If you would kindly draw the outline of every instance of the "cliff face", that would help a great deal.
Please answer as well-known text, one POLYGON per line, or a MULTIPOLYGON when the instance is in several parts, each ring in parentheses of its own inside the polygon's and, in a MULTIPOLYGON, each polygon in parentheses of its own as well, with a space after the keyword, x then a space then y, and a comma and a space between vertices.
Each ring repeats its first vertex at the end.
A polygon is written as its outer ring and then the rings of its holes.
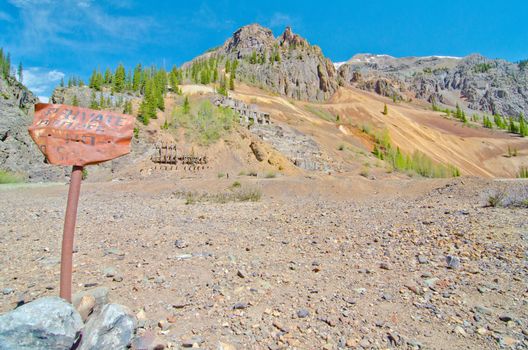
MULTIPOLYGON (((255 24, 240 28, 219 48, 204 55, 208 56, 213 54, 224 57, 230 60, 238 59, 238 65, 236 73, 237 79, 292 98, 313 101, 323 101, 329 98, 337 89, 337 73, 331 61, 326 58, 317 46, 312 46, 303 38, 293 33, 289 27, 279 37, 275 38, 270 30, 259 25, 255 24)), ((203 55, 195 59, 203 58, 203 55)))
POLYGON ((499 114, 507 116, 518 116, 528 110, 528 69, 523 69, 517 64, 501 60, 491 60, 479 55, 471 55, 463 58, 443 57, 418 57, 396 58, 384 55, 357 55, 339 68, 339 75, 345 82, 365 90, 374 91, 379 94, 390 97, 402 95, 407 92, 420 99, 437 102, 453 106, 458 103, 462 106, 492 114, 499 114))
POLYGON ((55 181, 64 179, 65 173, 63 168, 49 165, 44 163, 44 157, 29 136, 27 129, 32 120, 34 105, 38 100, 26 87, 18 82, 13 78, 4 79, 0 76, 0 169, 16 173, 30 181, 55 181))

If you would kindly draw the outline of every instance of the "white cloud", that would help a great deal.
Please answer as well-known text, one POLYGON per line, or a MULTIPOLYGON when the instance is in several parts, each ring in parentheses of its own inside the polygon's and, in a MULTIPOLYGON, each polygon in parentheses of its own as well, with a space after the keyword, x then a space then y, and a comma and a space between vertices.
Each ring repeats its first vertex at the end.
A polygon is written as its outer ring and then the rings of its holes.
MULTIPOLYGON (((18 30, 21 34, 17 39, 17 45, 26 52, 40 52, 43 48, 47 49, 52 45, 84 50, 89 49, 94 52, 112 49, 118 49, 129 48, 132 44, 151 39, 148 35, 149 31, 158 26, 153 18, 145 16, 130 16, 120 15, 119 12, 109 10, 98 2, 91 0, 9 0, 11 4, 18 8, 21 20, 17 24, 18 30)), ((128 5, 127 1, 118 1, 116 7, 128 5)))
POLYGON ((267 24, 270 27, 275 28, 280 27, 280 28, 288 26, 293 26, 295 22, 298 22, 290 16, 290 15, 279 12, 275 12, 269 20, 267 24))
POLYGON ((39 101, 43 103, 49 103, 49 97, 43 96, 38 96, 39 101))
MULTIPOLYGON (((24 72, 23 78, 23 82, 33 93, 37 95, 48 94, 59 84, 60 80, 64 78, 65 74, 57 70, 47 70, 46 68, 38 67, 28 67, 24 72)), ((42 100, 40 96, 38 98, 42 100)))

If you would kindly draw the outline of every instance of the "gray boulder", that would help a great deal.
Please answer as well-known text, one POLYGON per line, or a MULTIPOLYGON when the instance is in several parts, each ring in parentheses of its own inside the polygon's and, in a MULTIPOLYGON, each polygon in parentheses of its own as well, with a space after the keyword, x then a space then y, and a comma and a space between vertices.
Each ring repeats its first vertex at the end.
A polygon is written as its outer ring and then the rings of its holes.
POLYGON ((130 310, 123 306, 116 304, 107 304, 102 308, 101 312, 90 317, 83 331, 83 336, 79 350, 88 350, 111 349, 115 350, 126 349, 130 344, 134 336, 137 320, 130 310))
POLYGON ((5 350, 15 349, 20 350, 26 350, 71 349, 79 335, 83 325, 81 317, 71 304, 58 297, 45 297, 26 304, 10 312, 4 314, 0 316, 0 349, 5 350))

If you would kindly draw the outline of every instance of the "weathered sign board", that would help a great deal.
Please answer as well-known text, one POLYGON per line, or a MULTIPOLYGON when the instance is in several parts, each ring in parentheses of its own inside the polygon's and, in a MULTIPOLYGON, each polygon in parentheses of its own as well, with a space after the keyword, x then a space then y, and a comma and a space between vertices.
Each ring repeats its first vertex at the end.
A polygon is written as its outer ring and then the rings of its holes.
POLYGON ((126 154, 130 152, 130 142, 133 134, 134 120, 132 116, 112 112, 95 110, 65 105, 37 104, 35 108, 35 115, 33 123, 29 128, 29 132, 32 138, 47 159, 49 163, 57 165, 70 165, 83 166, 107 161, 126 154))
POLYGON ((73 166, 69 188, 64 227, 61 256, 60 297, 71 302, 72 270, 73 243, 83 166, 95 164, 110 160, 126 154, 130 152, 130 143, 133 133, 134 117, 128 115, 106 111, 102 111, 65 105, 45 104, 36 104, 35 109, 35 115, 33 123, 28 130, 32 138, 51 165, 73 166))

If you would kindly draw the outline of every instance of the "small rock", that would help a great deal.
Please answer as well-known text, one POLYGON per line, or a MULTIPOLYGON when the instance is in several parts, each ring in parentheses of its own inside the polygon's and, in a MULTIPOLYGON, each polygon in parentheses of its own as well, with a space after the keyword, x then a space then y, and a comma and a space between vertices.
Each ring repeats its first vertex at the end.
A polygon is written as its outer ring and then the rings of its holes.
POLYGON ((301 318, 305 318, 309 316, 309 311, 305 309, 301 309, 297 311, 297 317, 301 318))
POLYGON ((248 304, 243 302, 239 302, 235 304, 234 304, 232 308, 235 310, 240 309, 246 309, 248 306, 248 304))
POLYGON ((474 311, 477 313, 488 315, 490 315, 492 314, 492 310, 486 307, 478 305, 479 306, 475 306, 474 311))
POLYGON ((4 314, 0 316, 0 349, 30 349, 34 350, 57 349, 70 349, 74 344, 79 335, 83 325, 81 317, 71 304, 58 297, 45 297, 23 305, 12 311, 4 314))
POLYGON ((8 295, 14 292, 14 289, 12 288, 4 288, 2 291, 3 295, 8 295))
POLYGON ((74 295, 72 299, 72 304, 77 308, 78 308, 82 298, 86 295, 91 295, 95 298, 96 302, 96 308, 100 308, 109 302, 108 294, 109 292, 108 288, 104 287, 100 287, 92 289, 85 291, 79 292, 74 295))
POLYGON ((183 340, 182 342, 182 346, 186 348, 191 348, 196 346, 196 347, 205 342, 205 340, 201 337, 191 337, 193 338, 183 340))
POLYGON ((459 268, 461 263, 459 258, 455 256, 448 255, 446 258, 447 268, 452 269, 457 269, 459 268))
POLYGON ((137 322, 133 314, 124 306, 116 304, 107 304, 102 309, 100 313, 91 317, 86 324, 83 330, 83 336, 79 350, 106 349, 126 349, 130 344, 133 338, 137 322))
POLYGON ((176 240, 174 244, 176 248, 181 249, 188 247, 188 245, 185 241, 181 240, 177 239, 179 240, 176 240))
POLYGON ((387 301, 391 301, 393 298, 392 294, 388 293, 383 293, 382 295, 382 299, 387 301))
POLYGON ((504 322, 508 322, 514 320, 512 319, 514 318, 509 315, 503 315, 499 317, 500 320, 504 322))
POLYGON ((233 345, 228 343, 222 342, 218 342, 217 350, 236 350, 236 347, 233 345))
POLYGON ((483 335, 487 334, 488 331, 486 331, 488 330, 482 327, 480 327, 477 329, 477 333, 481 335, 483 335))
POLYGON ((454 330, 455 333, 461 335, 465 337, 466 335, 467 337, 467 334, 465 330, 460 326, 456 326, 454 330))
POLYGON ((122 282, 124 278, 123 277, 122 275, 117 275, 113 277, 113 281, 116 282, 122 282))
POLYGON ((141 336, 137 336, 132 342, 131 347, 132 350, 162 350, 166 348, 167 344, 162 340, 158 338, 155 334, 150 331, 148 331, 141 336))
POLYGON ((103 270, 104 277, 110 277, 108 278, 114 277, 117 273, 117 271, 115 267, 108 267, 103 270))
POLYGON ((93 311, 93 310, 96 305, 96 300, 94 296, 89 294, 88 295, 84 295, 81 299, 79 304, 76 309, 79 313, 80 314, 83 321, 84 322, 93 311))
POLYGON ((237 272, 237 276, 241 278, 245 278, 246 276, 246 275, 245 271, 241 270, 238 270, 237 272))
POLYGON ((379 267, 384 270, 390 270, 391 268, 389 264, 387 263, 380 263, 380 266, 379 267))
POLYGON ((424 284, 429 288, 434 288, 439 279, 439 278, 434 277, 432 278, 431 278, 424 280, 424 284))
POLYGON ((163 331, 168 330, 170 326, 167 320, 160 320, 158 323, 158 327, 163 331))
POLYGON ((428 260, 426 256, 422 255, 418 255, 417 259, 420 264, 427 264, 428 262, 428 260))
POLYGON ((360 346, 364 348, 369 348, 370 344, 370 342, 367 338, 363 338, 359 343, 359 347, 360 346))

